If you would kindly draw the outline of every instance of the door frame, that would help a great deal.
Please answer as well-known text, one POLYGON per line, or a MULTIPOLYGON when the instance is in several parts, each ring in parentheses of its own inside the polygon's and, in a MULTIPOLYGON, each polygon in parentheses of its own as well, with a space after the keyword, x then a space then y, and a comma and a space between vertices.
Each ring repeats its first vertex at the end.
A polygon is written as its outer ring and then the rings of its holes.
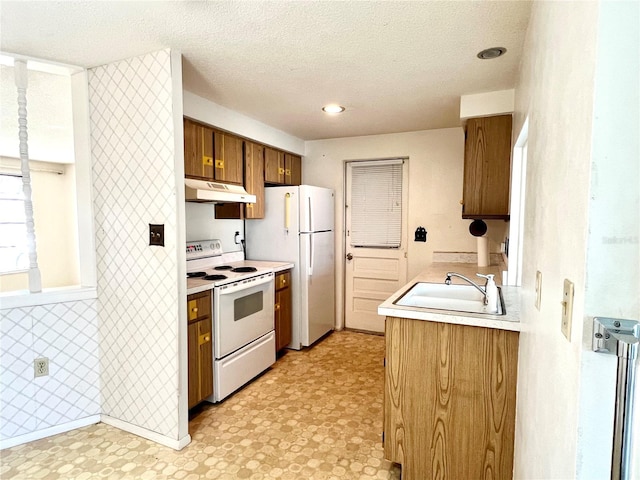
POLYGON ((518 136, 514 146, 511 179, 510 217, 509 232, 509 263, 507 273, 507 285, 514 286, 522 286, 523 254, 524 232, 524 213, 526 190, 526 172, 527 168, 529 117, 527 117, 518 136))
MULTIPOLYGON (((342 170, 343 174, 342 199, 341 211, 342 215, 341 261, 340 263, 342 271, 342 288, 340 293, 342 298, 340 305, 342 311, 340 316, 336 316, 336 329, 341 330, 345 328, 346 324, 346 279, 347 221, 346 209, 347 201, 347 171, 349 164, 361 162, 386 161, 399 159, 403 161, 403 195, 402 199, 403 205, 401 230, 401 244, 405 249, 405 257, 408 263, 408 249, 409 245, 408 226, 409 182, 408 184, 409 170, 409 156, 404 155, 384 157, 353 159, 343 160, 343 166, 342 170)), ((336 297, 336 305, 338 301, 336 297)))

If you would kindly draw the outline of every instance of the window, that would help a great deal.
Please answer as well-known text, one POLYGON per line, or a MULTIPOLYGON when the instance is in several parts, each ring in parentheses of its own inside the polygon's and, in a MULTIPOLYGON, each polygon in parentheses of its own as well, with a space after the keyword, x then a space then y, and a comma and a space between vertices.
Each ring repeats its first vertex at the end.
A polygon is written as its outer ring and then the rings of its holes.
POLYGON ((368 247, 399 248, 401 243, 402 223, 402 179, 403 161, 399 160, 364 162, 354 162, 351 166, 351 229, 350 236, 352 247, 368 247))
POLYGON ((28 269, 29 262, 26 244, 26 222, 24 206, 23 188, 22 177, 17 175, 0 174, 0 272, 5 273, 19 271, 28 269))
POLYGON ((82 69, 28 59, 27 116, 29 168, 31 172, 31 193, 37 261, 41 281, 30 284, 29 266, 30 262, 22 186, 20 145, 17 127, 18 111, 15 66, 13 57, 0 54, 0 109, 9 120, 0 124, 0 294, 13 299, 32 293, 56 288, 95 285, 95 248, 93 238, 91 193, 90 146, 88 127, 88 86, 86 72, 82 69))

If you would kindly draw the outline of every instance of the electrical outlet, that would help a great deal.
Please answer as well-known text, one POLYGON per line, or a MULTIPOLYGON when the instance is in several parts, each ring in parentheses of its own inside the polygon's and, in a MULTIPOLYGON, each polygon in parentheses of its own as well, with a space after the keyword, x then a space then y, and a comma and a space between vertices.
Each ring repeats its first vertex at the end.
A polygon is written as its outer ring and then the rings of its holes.
POLYGON ((40 377, 49 375, 49 358, 39 358, 34 361, 34 377, 40 377))
POLYGON ((536 296, 535 305, 536 309, 540 310, 541 302, 541 291, 542 273, 539 271, 536 272, 535 289, 536 296))
POLYGON ((568 340, 571 341, 571 328, 573 308, 574 284, 565 278, 564 282, 562 306, 562 316, 561 331, 568 340))
POLYGON ((164 246, 164 224, 149 224, 149 245, 164 246))

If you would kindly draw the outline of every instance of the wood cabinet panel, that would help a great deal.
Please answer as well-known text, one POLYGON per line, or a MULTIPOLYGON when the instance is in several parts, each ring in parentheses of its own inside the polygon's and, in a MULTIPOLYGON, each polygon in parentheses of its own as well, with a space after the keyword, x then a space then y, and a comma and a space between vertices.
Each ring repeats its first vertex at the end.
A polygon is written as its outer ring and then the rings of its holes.
POLYGON ((302 180, 301 179, 301 157, 296 155, 289 154, 285 153, 285 183, 288 185, 300 185, 302 180))
POLYGON ((243 185, 243 140, 236 136, 218 131, 214 131, 213 141, 214 157, 214 177, 216 181, 243 185))
POLYGON ((275 280, 275 322, 276 346, 276 352, 290 344, 292 336, 292 304, 290 283, 291 279, 290 271, 286 271, 277 273, 275 280))
POLYGON ((250 219, 259 219, 264 218, 265 209, 264 200, 264 155, 265 147, 257 143, 245 141, 245 160, 244 164, 245 168, 245 189, 251 194, 256 195, 256 202, 252 204, 247 204, 244 206, 245 210, 245 218, 250 219))
POLYGON ((463 203, 462 218, 509 219, 509 196, 512 118, 510 114, 499 116, 469 119, 467 123, 465 149, 463 203))
POLYGON ((388 317, 386 323, 386 358, 384 404, 385 459, 402 464, 403 480, 440 478, 512 479, 517 366, 518 332, 388 317))
POLYGON ((211 300, 211 290, 197 294, 189 295, 187 300, 188 312, 188 408, 192 408, 207 397, 213 394, 213 366, 211 300))
POLYGON ((265 165, 264 167, 265 183, 272 184, 285 184, 285 167, 284 152, 269 147, 265 147, 265 165))
POLYGON ((209 128, 185 118, 184 121, 184 153, 185 177, 194 178, 209 180, 213 180, 213 130, 209 128))

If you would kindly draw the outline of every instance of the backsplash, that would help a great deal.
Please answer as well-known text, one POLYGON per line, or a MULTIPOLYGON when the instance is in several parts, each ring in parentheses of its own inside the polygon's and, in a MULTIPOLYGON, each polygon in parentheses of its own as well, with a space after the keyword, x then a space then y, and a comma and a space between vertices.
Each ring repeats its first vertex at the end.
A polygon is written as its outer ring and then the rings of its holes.
POLYGON ((178 272, 176 242, 177 216, 171 62, 170 50, 158 52, 94 68, 89 70, 89 92, 98 292, 100 327, 102 414, 174 439, 178 438, 178 325, 178 272), (149 223, 165 225, 165 247, 151 247, 147 244, 149 223))
POLYGON ((234 242, 235 232, 238 231, 244 235, 244 224, 243 220, 228 219, 215 219, 215 209, 213 203, 204 203, 186 202, 185 206, 186 222, 186 241, 192 241, 203 240, 216 238, 222 240, 222 247, 224 252, 241 251, 242 247, 234 242))

